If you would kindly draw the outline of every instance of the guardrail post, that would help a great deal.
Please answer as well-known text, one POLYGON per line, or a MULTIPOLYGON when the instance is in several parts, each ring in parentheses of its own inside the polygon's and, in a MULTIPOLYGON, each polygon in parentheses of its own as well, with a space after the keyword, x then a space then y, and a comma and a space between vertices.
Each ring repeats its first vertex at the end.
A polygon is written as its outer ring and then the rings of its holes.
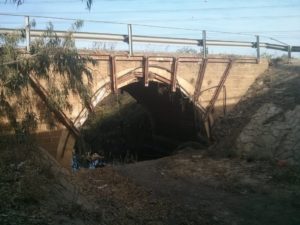
POLYGON ((260 60, 260 39, 259 35, 256 35, 256 41, 257 55, 257 61, 259 64, 260 60))
POLYGON ((291 59, 291 46, 289 45, 287 46, 288 52, 288 59, 291 59))
POLYGON ((25 19, 25 25, 26 41, 26 49, 28 53, 30 50, 30 27, 29 16, 26 16, 25 19))
POLYGON ((203 52, 203 58, 206 58, 207 56, 206 52, 207 54, 206 49, 206 30, 203 30, 202 33, 202 38, 203 52))
POLYGON ((129 55, 132 56, 133 54, 133 49, 132 34, 132 24, 128 24, 128 37, 129 51, 129 55))

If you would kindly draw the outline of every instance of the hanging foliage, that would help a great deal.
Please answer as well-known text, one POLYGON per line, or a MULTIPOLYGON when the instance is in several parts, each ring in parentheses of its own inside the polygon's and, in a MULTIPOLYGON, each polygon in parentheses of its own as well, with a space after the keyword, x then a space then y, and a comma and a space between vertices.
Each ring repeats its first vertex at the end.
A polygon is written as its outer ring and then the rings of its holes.
MULTIPOLYGON (((93 4, 93 0, 82 0, 82 2, 86 2, 87 9, 90 10, 91 10, 92 4, 93 4)), ((19 6, 25 3, 25 0, 13 0, 9 1, 12 2, 18 6, 19 6)), ((7 2, 8 2, 8 0, 4 1, 7 2)))
MULTIPOLYGON (((34 40, 31 44, 30 53, 24 53, 18 47, 19 43, 24 42, 24 36, 22 32, 17 32, 14 34, 0 36, 0 116, 5 116, 8 120, 15 133, 29 133, 36 127, 37 117, 34 111, 36 103, 36 98, 30 93, 31 89, 31 83, 33 77, 44 82, 47 88, 48 100, 47 98, 48 110, 58 109, 71 111, 72 107, 68 100, 68 98, 71 93, 78 95, 83 103, 87 106, 90 104, 91 94, 87 85, 88 83, 92 82, 92 75, 87 66, 90 62, 95 66, 95 61, 91 58, 80 55, 72 37, 73 33, 82 27, 83 21, 77 21, 72 25, 70 30, 64 38, 59 38, 55 32, 52 23, 49 24, 46 31, 42 37, 34 40)), ((44 113, 44 115, 52 116, 52 113, 44 113)))

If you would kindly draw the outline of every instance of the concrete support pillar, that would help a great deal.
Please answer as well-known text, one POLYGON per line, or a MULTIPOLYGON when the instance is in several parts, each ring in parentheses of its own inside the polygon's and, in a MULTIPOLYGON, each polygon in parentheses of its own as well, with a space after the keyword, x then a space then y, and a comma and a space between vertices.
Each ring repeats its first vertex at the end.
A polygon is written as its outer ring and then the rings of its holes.
POLYGON ((60 139, 58 145, 57 150, 56 159, 60 164, 66 168, 70 168, 71 166, 71 161, 74 147, 76 140, 72 134, 66 129, 62 131, 60 139))

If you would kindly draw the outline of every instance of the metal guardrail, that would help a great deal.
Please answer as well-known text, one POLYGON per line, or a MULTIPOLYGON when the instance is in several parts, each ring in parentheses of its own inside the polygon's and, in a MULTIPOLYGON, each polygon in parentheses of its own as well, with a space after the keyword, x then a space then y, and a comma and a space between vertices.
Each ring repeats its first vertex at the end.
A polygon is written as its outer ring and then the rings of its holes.
MULTIPOLYGON (((295 46, 266 43, 267 42, 260 42, 260 38, 257 34, 256 41, 251 42, 243 41, 210 40, 206 38, 206 32, 207 31, 203 30, 202 35, 202 39, 175 38, 167 37, 144 36, 132 34, 132 25, 128 23, 128 34, 120 35, 121 34, 99 33, 81 32, 77 32, 71 33, 74 39, 88 40, 111 41, 116 41, 128 43, 129 50, 129 54, 133 56, 133 44, 137 42, 140 43, 172 44, 179 45, 184 45, 201 46, 203 49, 203 57, 205 58, 207 53, 205 49, 209 46, 217 46, 240 47, 255 48, 258 62, 260 58, 260 48, 264 48, 288 52, 288 57, 291 58, 291 52, 300 52, 300 46, 295 46)), ((28 52, 30 49, 30 42, 31 38, 36 38, 40 37, 44 35, 46 30, 31 30, 29 23, 29 17, 25 17, 25 23, 26 45, 28 52)), ((14 29, 0 28, 0 34, 8 34, 18 32, 18 30, 14 29)), ((66 31, 54 31, 58 37, 64 37, 69 33, 66 31)))
POLYGON ((291 46, 291 51, 294 52, 300 52, 300 46, 291 46))

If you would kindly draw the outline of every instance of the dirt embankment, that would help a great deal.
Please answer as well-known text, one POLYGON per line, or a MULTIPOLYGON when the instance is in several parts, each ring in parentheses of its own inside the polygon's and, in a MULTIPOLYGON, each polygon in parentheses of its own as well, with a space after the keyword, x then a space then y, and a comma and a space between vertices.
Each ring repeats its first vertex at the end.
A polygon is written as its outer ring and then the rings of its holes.
POLYGON ((224 154, 232 154, 237 155, 249 160, 253 160, 262 159, 278 161, 283 160, 290 164, 300 164, 300 81, 300 63, 298 59, 290 64, 275 61, 268 71, 259 78, 250 89, 247 94, 232 112, 216 124, 215 131, 215 135, 218 142, 216 152, 222 149, 224 154))

